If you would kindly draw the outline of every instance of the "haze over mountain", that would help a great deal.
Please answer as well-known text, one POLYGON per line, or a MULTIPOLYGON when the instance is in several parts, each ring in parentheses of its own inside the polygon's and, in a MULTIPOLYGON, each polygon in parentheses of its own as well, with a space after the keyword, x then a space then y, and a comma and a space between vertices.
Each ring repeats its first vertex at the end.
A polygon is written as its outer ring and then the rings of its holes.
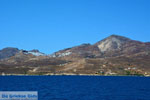
POLYGON ((112 35, 94 44, 82 44, 78 46, 73 47, 58 51, 52 54, 47 55, 36 50, 27 51, 25 50, 20 50, 16 48, 5 48, 1 50, 0 51, 0 73, 11 74, 76 74, 109 75, 150 75, 150 43, 148 42, 145 43, 143 42, 132 40, 128 38, 121 36, 116 35, 112 35))

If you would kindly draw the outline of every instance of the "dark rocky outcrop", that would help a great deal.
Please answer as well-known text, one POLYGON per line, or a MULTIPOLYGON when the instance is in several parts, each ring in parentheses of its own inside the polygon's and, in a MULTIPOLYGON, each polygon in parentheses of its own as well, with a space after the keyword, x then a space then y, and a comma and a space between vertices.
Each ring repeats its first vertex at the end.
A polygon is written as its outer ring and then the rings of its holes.
POLYGON ((0 59, 3 59, 8 58, 12 56, 13 56, 19 52, 19 49, 17 48, 16 48, 9 47, 5 48, 1 50, 0 51, 0 59))

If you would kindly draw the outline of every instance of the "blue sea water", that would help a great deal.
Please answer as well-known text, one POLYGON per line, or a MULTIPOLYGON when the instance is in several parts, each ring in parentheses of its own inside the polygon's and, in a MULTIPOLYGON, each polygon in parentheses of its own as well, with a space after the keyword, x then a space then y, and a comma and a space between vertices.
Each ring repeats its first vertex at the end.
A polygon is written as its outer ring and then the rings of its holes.
POLYGON ((150 78, 148 77, 124 77, 118 76, 120 77, 114 76, 116 77, 108 76, 0 76, 0 91, 38 91, 39 96, 39 100, 150 100, 150 78))

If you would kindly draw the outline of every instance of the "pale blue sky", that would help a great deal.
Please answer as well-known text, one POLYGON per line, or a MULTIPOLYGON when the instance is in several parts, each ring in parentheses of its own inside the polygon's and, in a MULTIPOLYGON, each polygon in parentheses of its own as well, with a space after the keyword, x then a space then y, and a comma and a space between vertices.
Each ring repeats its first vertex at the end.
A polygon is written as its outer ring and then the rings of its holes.
POLYGON ((143 42, 150 41, 150 0, 0 0, 0 49, 7 47, 17 47, 20 49, 24 49, 28 50, 35 49, 39 49, 40 51, 48 54, 62 49, 82 44, 83 43, 90 43, 92 44, 112 34, 122 35, 128 37, 132 39, 143 41, 143 42))

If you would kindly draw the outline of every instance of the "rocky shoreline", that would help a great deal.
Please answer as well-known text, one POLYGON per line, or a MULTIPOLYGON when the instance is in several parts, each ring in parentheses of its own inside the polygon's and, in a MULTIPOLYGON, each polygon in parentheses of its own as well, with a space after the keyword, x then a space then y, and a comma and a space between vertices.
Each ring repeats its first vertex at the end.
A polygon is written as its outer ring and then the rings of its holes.
POLYGON ((25 74, 6 74, 4 75, 0 75, 1 76, 113 76, 111 77, 115 76, 119 76, 132 77, 150 77, 150 75, 104 75, 90 74, 42 74, 44 75, 32 74, 33 75, 29 74, 31 75, 25 74))

